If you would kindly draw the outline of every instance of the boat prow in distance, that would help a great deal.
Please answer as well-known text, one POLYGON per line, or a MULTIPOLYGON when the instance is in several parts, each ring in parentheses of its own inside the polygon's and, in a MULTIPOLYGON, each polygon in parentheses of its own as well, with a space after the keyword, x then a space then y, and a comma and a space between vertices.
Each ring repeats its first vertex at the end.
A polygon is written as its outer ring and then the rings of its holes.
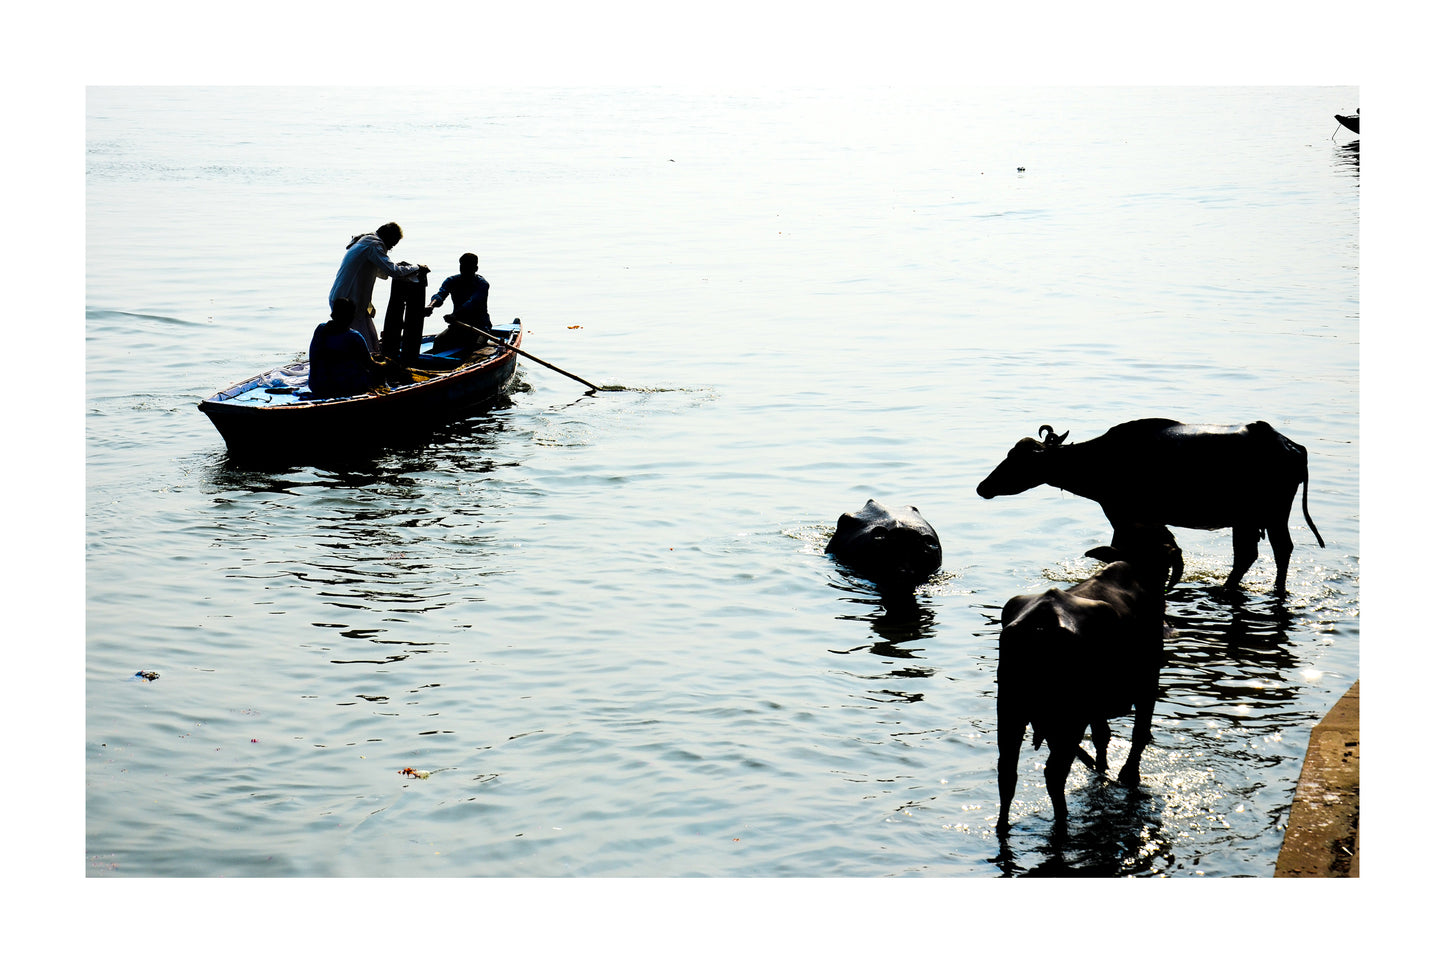
POLYGON ((505 346, 486 340, 469 353, 435 352, 435 336, 424 337, 418 358, 406 364, 398 382, 394 380, 359 395, 319 399, 308 392, 309 361, 296 361, 253 376, 200 401, 199 407, 216 427, 233 457, 279 461, 333 455, 348 455, 414 441, 445 424, 463 419, 497 404, 509 391, 515 374, 522 331, 520 319, 491 329, 505 346))
POLYGON ((1354 134, 1359 134, 1359 113, 1351 115, 1334 115, 1339 124, 1354 134))

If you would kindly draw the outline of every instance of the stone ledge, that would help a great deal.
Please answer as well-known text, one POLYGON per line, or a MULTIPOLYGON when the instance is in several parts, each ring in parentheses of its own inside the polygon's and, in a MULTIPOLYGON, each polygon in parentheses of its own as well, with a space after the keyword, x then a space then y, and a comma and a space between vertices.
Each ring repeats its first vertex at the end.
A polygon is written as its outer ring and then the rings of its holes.
POLYGON ((1283 844, 1276 864, 1275 877, 1359 877, 1359 771, 1360 749, 1359 714, 1359 681, 1355 683, 1313 730, 1292 805, 1283 844))

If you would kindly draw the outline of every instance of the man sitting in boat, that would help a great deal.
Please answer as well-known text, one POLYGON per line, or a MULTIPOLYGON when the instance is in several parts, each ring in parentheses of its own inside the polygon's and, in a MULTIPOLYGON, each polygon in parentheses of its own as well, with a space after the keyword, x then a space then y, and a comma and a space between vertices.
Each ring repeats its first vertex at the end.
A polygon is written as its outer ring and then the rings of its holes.
POLYGON ((374 321, 375 309, 371 301, 376 278, 399 278, 413 275, 426 267, 404 263, 393 263, 386 254, 402 240, 402 230, 394 221, 379 226, 374 232, 353 236, 339 268, 328 300, 333 309, 338 299, 345 298, 353 303, 354 315, 350 326, 360 333, 370 351, 377 352, 380 344, 374 321))
MULTIPOLYGON (((425 309, 425 315, 429 316, 451 295, 454 313, 444 317, 450 323, 460 322, 490 332, 492 328, 488 310, 489 282, 478 274, 479 259, 474 253, 463 253, 459 259, 460 272, 443 281, 425 309)), ((451 324, 437 337, 433 352, 443 352, 457 350, 470 353, 477 345, 480 337, 459 325, 451 324)))
POLYGON ((353 302, 345 296, 336 300, 332 308, 331 319, 316 328, 309 349, 310 366, 308 388, 314 399, 356 395, 368 391, 384 379, 392 364, 388 361, 379 361, 373 357, 363 336, 351 326, 356 312, 353 302))

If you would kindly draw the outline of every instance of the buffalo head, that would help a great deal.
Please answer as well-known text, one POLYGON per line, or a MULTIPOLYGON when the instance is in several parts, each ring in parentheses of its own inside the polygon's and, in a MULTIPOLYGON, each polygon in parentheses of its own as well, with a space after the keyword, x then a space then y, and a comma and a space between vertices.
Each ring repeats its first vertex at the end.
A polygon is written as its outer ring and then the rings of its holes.
POLYGON ((895 511, 870 498, 864 507, 855 512, 840 515, 835 532, 824 550, 845 565, 881 587, 911 589, 927 580, 941 565, 941 547, 936 532, 914 506, 895 511))
POLYGON ((1173 534, 1163 525, 1144 523, 1131 523, 1115 529, 1111 544, 1090 549, 1084 555, 1106 562, 1124 561, 1135 567, 1145 583, 1152 588, 1157 587, 1160 595, 1174 587, 1182 577, 1183 569, 1182 553, 1173 534))
POLYGON ((1020 493, 1043 484, 1047 481, 1047 461, 1051 450, 1062 444, 1069 435, 1067 431, 1061 435, 1055 433, 1051 426, 1043 424, 1038 431, 1042 441, 1029 437, 1019 440, 1004 459, 977 487, 977 493, 986 500, 1001 495, 1011 495, 1020 493))

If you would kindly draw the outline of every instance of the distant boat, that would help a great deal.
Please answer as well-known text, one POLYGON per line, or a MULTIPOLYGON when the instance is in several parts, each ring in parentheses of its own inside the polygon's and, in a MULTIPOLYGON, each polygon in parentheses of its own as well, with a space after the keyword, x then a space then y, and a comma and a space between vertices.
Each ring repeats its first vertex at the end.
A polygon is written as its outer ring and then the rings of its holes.
POLYGON ((1351 132, 1357 134, 1359 133, 1359 115, 1357 110, 1357 114, 1347 115, 1336 115, 1335 117, 1339 123, 1341 125, 1351 132))
MULTIPOLYGON (((517 351, 487 341, 468 355, 435 352, 434 337, 427 336, 422 346, 432 346, 406 365, 404 382, 387 384, 355 396, 317 399, 308 391, 309 361, 293 362, 252 377, 212 395, 198 404, 224 439, 230 453, 236 457, 288 460, 318 455, 351 453, 415 439, 446 423, 465 418, 497 402, 507 390, 516 370, 517 351)), ((520 319, 492 330, 511 347, 519 346, 522 336, 520 319)))

